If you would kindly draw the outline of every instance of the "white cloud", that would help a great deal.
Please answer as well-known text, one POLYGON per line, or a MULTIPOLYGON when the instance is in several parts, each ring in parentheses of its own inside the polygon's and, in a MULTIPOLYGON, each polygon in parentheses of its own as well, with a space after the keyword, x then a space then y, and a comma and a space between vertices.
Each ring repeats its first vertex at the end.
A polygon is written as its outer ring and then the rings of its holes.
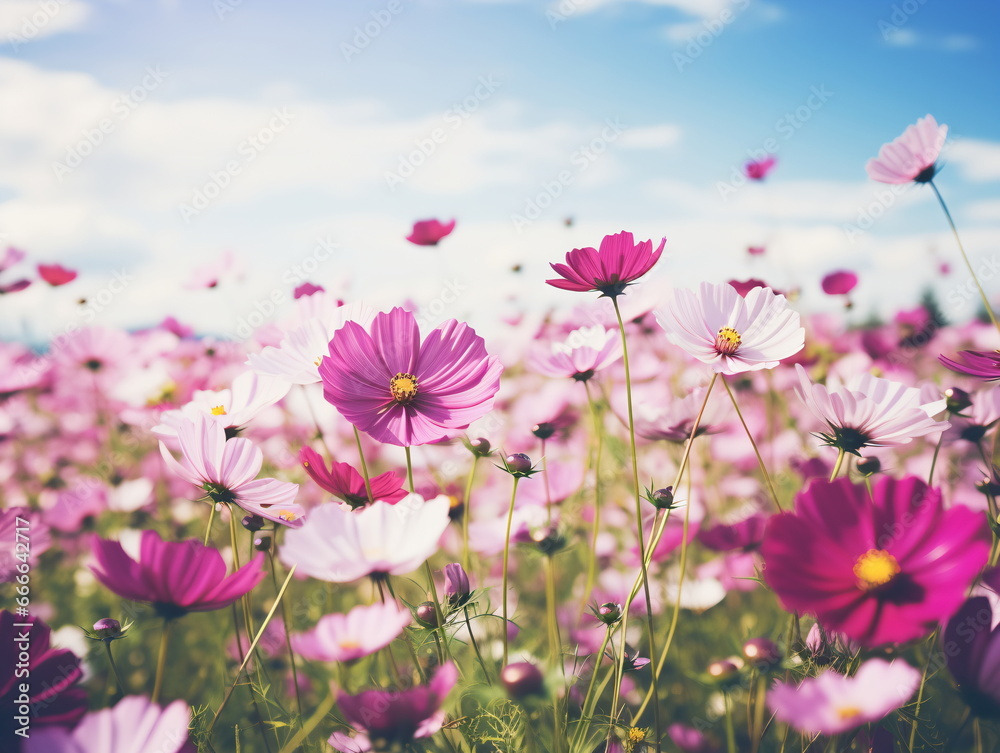
POLYGON ((11 44, 16 47, 39 38, 80 28, 89 17, 92 9, 90 5, 80 0, 50 0, 46 3, 39 0, 4 0, 0 5, 0 44, 11 44))
POLYGON ((1000 180, 1000 143, 973 139, 960 139, 949 145, 946 154, 948 164, 957 164, 964 179, 977 182, 995 181, 1000 180))
POLYGON ((883 39, 889 46, 904 48, 917 48, 951 52, 965 52, 976 48, 980 45, 978 39, 970 35, 962 34, 950 34, 942 35, 920 32, 909 28, 893 27, 887 29, 883 34, 883 39))
POLYGON ((621 136, 619 144, 622 148, 633 149, 661 149, 673 146, 681 140, 682 129, 676 125, 664 124, 664 125, 634 128, 626 130, 621 136))

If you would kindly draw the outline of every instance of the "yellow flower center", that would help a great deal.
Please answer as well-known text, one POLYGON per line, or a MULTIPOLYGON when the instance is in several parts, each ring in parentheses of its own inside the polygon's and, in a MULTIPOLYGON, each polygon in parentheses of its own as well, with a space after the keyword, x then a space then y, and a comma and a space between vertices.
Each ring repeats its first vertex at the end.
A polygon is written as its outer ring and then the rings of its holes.
POLYGON ((313 362, 315 366, 319 367, 321 365, 323 357, 322 355, 316 357, 313 362))
POLYGON ((853 706, 845 706, 837 709, 837 714, 840 720, 847 720, 852 719, 861 714, 861 709, 853 706))
POLYGON ((348 638, 340 641, 339 645, 341 649, 350 650, 355 650, 361 648, 361 643, 354 639, 348 638))
POLYGON ((416 376, 408 373, 404 373, 400 372, 390 379, 390 389, 393 397, 397 403, 404 404, 410 403, 416 396, 418 392, 418 385, 416 376))
POLYGON ((860 588, 867 591, 875 589, 891 581, 900 571, 900 567, 895 557, 886 551, 879 549, 871 549, 859 557, 853 568, 854 573, 858 579, 860 588))
POLYGON ((217 405, 211 409, 211 414, 216 416, 223 415, 227 415, 227 411, 225 409, 223 405, 217 405))
POLYGON ((287 522, 291 522, 295 520, 297 516, 293 511, 283 510, 278 513, 278 518, 287 522))
POLYGON ((719 330, 715 339, 715 347, 718 353, 724 355, 731 355, 736 352, 741 345, 742 341, 740 333, 733 328, 727 326, 719 330))

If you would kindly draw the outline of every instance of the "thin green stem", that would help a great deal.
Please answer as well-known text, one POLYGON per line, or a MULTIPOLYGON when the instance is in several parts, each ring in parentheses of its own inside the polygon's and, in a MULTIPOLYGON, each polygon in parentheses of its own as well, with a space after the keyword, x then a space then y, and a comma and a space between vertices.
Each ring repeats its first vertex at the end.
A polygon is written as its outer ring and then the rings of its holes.
POLYGON ((217 504, 213 499, 210 503, 210 514, 203 541, 203 546, 208 546, 211 534, 211 531, 215 515, 217 504))
POLYGON ((469 633, 471 643, 474 649, 477 658, 488 684, 492 686, 490 675, 471 627, 468 605, 463 610, 466 626, 469 633))
MULTIPOLYGON (((291 667, 295 691, 296 703, 299 716, 302 717, 303 709, 299 685, 296 660, 294 651, 292 649, 290 638, 291 633, 287 609, 287 603, 282 602, 282 621, 284 629, 285 641, 291 667)), ((271 568, 272 582, 276 595, 279 591, 276 572, 276 566, 272 550, 268 549, 268 556, 271 568)))
POLYGON ((443 642, 438 642, 439 661, 442 665, 446 660, 449 653, 447 645, 447 636, 444 630, 445 622, 443 610, 441 606, 429 561, 425 561, 423 567, 428 583, 428 588, 435 611, 437 626, 433 632, 436 641, 437 639, 437 632, 440 631, 443 642))
POLYGON ((845 450, 839 448, 838 456, 831 474, 830 480, 831 482, 836 479, 839 474, 846 455, 845 450))
POLYGON ((602 497, 601 460, 603 452, 603 433, 601 429, 600 414, 591 394, 588 382, 584 381, 584 385, 586 392, 593 425, 594 436, 596 437, 596 444, 594 464, 595 476, 594 501, 594 515, 592 531, 590 553, 583 597, 580 610, 582 616, 590 597, 596 580, 598 537, 600 532, 602 497))
POLYGON ((469 529, 471 514, 471 495, 479 456, 474 454, 471 468, 467 479, 463 501, 462 521, 463 551, 463 566, 467 571, 471 569, 471 564, 469 542, 469 529))
MULTIPOLYGON (((630 365, 625 329, 617 297, 613 295, 612 300, 620 333, 623 352, 623 361, 626 391, 631 464, 636 522, 640 561, 640 576, 647 606, 646 613, 646 625, 650 656, 655 655, 655 637, 653 625, 653 612, 648 581, 648 564, 646 559, 645 542, 638 472, 630 365)), ((655 749, 658 753, 661 747, 662 729, 658 702, 654 704, 655 749)), ((654 672, 651 682, 654 697, 658 698, 657 676, 654 672)), ((616 687, 616 695, 624 670, 623 662, 618 669, 616 687)), ((622 636, 624 640, 628 611, 623 614, 622 636)), ((610 736, 614 721, 617 717, 617 709, 612 707, 612 724, 609 729, 610 736)))
POLYGON ((1000 332, 1000 322, 999 322, 965 251, 955 224, 948 208, 940 192, 932 179, 928 183, 934 192, 950 226, 964 262, 971 277, 975 283, 986 311, 995 328, 1000 332))
POLYGON ((733 719, 733 705, 731 697, 728 693, 724 693, 725 715, 725 729, 728 753, 736 753, 736 743, 733 719))
POLYGON ((125 687, 122 681, 111 650, 111 641, 107 640, 103 641, 111 668, 116 682, 119 694, 123 696, 125 695, 125 687))
POLYGON ((503 666, 507 666, 508 658, 508 601, 507 597, 509 552, 512 523, 517 489, 520 478, 514 475, 514 480, 510 503, 507 517, 502 569, 502 606, 503 666))
POLYGON ((407 446, 404 449, 406 461, 406 466, 408 486, 410 492, 413 493, 415 489, 412 466, 411 451, 411 447, 407 446))
POLYGON ((362 446, 359 432, 357 427, 353 427, 357 447, 367 496, 369 504, 373 503, 374 499, 371 487, 370 477, 362 446))
POLYGON ((779 512, 783 511, 775 488, 759 450, 756 442, 745 420, 734 394, 731 389, 727 380, 723 377, 723 383, 736 411, 738 417, 749 439, 763 476, 773 500, 779 512))
POLYGON ((171 620, 164 620, 163 628, 160 639, 156 671, 153 691, 151 697, 151 702, 157 705, 161 693, 167 654, 169 635, 171 620))
MULTIPOLYGON (((916 751, 915 744, 921 706, 923 701, 924 691, 928 673, 934 652, 928 649, 927 659, 924 664, 921 680, 918 691, 917 698, 913 714, 913 719, 909 739, 908 751, 916 751)), ((933 646, 938 630, 934 630, 927 642, 929 646, 933 646)))
POLYGON ((942 445, 944 436, 944 432, 941 432, 933 453, 931 466, 929 471, 928 480, 928 486, 933 486, 933 478, 939 455, 942 445))
POLYGON ((596 703, 594 696, 597 676, 614 626, 608 625, 601 646, 595 657, 591 676, 581 709, 582 713, 572 740, 572 749, 576 751, 583 737, 589 729, 593 708, 596 703))
MULTIPOLYGON (((550 661, 555 666, 559 668, 560 672, 565 672, 562 659, 561 639, 556 611, 556 587, 554 563, 552 554, 544 558, 544 564, 546 588, 546 598, 550 661)), ((553 743, 554 753, 562 753, 565 732, 561 719, 559 694, 555 693, 552 698, 553 712, 553 743)))

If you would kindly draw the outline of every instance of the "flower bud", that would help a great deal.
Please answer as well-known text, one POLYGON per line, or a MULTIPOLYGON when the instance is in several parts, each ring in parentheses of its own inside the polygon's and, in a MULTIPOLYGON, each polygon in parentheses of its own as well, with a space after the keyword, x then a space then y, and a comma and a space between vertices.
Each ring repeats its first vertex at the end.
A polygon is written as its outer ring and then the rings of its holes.
POLYGON ((775 642, 767 638, 761 637, 749 639, 743 644, 742 651, 744 658, 755 668, 762 671, 772 669, 780 664, 782 657, 780 649, 775 642))
POLYGON ((869 476, 879 472, 881 469, 881 464, 879 458, 875 457, 866 457, 868 458, 859 459, 857 463, 857 469, 863 476, 869 476))
POLYGON ((555 433, 556 427, 551 423, 543 422, 533 426, 532 433, 536 438, 543 440, 547 440, 555 433))
POLYGON ((473 453, 475 455, 479 457, 484 457, 489 455, 491 451, 490 443, 487 439, 480 437, 469 442, 469 448, 473 453))
POLYGON ((438 622, 437 611, 433 602, 427 601, 417 606, 415 613, 415 620, 424 627, 432 629, 438 627, 438 622))
POLYGON ((270 550, 272 541, 271 536, 261 536, 255 538, 253 543, 254 549, 260 552, 266 552, 270 550))
POLYGON ((504 461, 507 470, 514 475, 518 476, 522 476, 529 473, 532 468, 532 462, 529 456, 523 453, 514 453, 507 456, 504 461))
POLYGON ((94 632, 99 639, 107 641, 116 639, 122 635, 122 627, 118 620, 111 618, 103 618, 94 623, 93 628, 94 632))
POLYGON ((617 603, 609 602, 600 605, 592 610, 596 618, 606 625, 612 625, 616 624, 622 619, 623 613, 622 605, 617 603))
POLYGON ((518 662, 505 666, 500 673, 500 680, 508 696, 513 700, 517 701, 522 700, 532 695, 544 695, 544 679, 542 674, 536 666, 528 662, 518 662))
POLYGON ((949 413, 954 414, 958 414, 962 411, 972 406, 972 400, 967 392, 959 388, 953 387, 944 391, 944 395, 946 399, 946 408, 949 413))
POLYGON ((264 519, 260 516, 255 514, 251 514, 243 517, 241 522, 243 527, 247 530, 252 532, 256 532, 260 530, 264 527, 265 523, 264 519))
POLYGON ((457 563, 445 565, 445 594, 447 602, 452 608, 459 608, 468 603, 471 595, 471 588, 469 579, 467 574, 461 565, 457 563))
POLYGON ((674 498, 672 486, 655 490, 649 496, 649 501, 658 509, 672 509, 674 502, 674 498))
POLYGON ((718 660, 711 663, 707 669, 707 673, 711 679, 721 684, 731 684, 737 681, 743 661, 737 657, 731 657, 728 659, 718 660))

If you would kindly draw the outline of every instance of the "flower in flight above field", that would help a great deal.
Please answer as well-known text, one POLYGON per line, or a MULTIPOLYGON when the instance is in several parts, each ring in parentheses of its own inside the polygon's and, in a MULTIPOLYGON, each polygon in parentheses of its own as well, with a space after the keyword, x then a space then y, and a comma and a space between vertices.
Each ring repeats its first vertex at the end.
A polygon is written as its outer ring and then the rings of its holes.
POLYGON ((488 413, 499 389, 502 367, 497 358, 488 354, 483 340, 466 324, 450 319, 421 340, 418 324, 412 312, 396 307, 389 312, 376 314, 369 330, 350 320, 335 333, 329 344, 329 356, 323 358, 319 368, 326 398, 346 419, 378 441, 399 446, 423 445, 445 439, 488 413))
POLYGON ((618 331, 606 328, 602 324, 591 327, 584 327, 570 332, 564 341, 554 342, 550 344, 539 344, 529 353, 528 362, 533 370, 547 376, 559 378, 570 377, 578 381, 587 381, 597 372, 622 358, 622 346, 618 331))
POLYGON ((624 293, 626 288, 648 272, 659 259, 665 246, 666 238, 662 239, 655 251, 651 240, 635 243, 631 232, 623 232, 606 236, 602 241, 599 250, 589 247, 574 249, 566 254, 566 263, 550 263, 551 268, 562 277, 548 280, 548 284, 561 289, 578 292, 599 291, 602 297, 614 298, 624 293))
POLYGON ((744 173, 750 180, 761 181, 772 171, 778 160, 772 155, 769 156, 761 160, 755 160, 747 162, 744 166, 744 173))
POLYGON ((212 503, 234 503, 247 512, 292 528, 301 527, 304 508, 294 502, 299 485, 271 478, 257 479, 263 464, 263 452, 248 439, 235 437, 226 439, 225 428, 208 416, 199 413, 191 418, 186 418, 177 427, 177 441, 182 458, 179 462, 164 443, 160 442, 161 454, 171 472, 207 491, 212 503))
POLYGON ((761 549, 766 565, 764 577, 787 610, 814 614, 824 628, 841 633, 867 647, 921 638, 960 607, 967 590, 985 564, 989 553, 989 533, 982 514, 958 503, 945 510, 940 491, 911 476, 898 480, 882 475, 874 485, 871 495, 866 487, 841 477, 832 482, 815 478, 796 499, 795 511, 775 515, 768 523, 761 549))
POLYGON ((938 125, 934 117, 928 114, 909 127, 895 140, 882 146, 877 157, 870 160, 865 167, 870 178, 880 182, 892 184, 903 184, 911 182, 926 183, 933 179, 937 171, 936 161, 945 143, 948 129, 948 125, 938 125))
MULTIPOLYGON (((298 459, 312 479, 322 488, 355 508, 366 505, 369 501, 363 476, 348 463, 333 462, 328 469, 322 456, 310 447, 304 446, 299 453, 298 459)), ((373 501, 380 500, 393 504, 404 498, 407 494, 402 485, 402 479, 391 470, 369 480, 373 501)))
POLYGON ((305 633, 292 635, 291 641, 294 651, 309 660, 334 662, 347 662, 375 653, 391 643, 413 621, 409 610, 399 608, 393 603, 377 603, 370 606, 358 605, 345 614, 329 614, 321 617, 315 628, 305 633))
POLYGON ((454 230, 456 223, 454 219, 447 223, 443 223, 436 219, 416 221, 410 235, 405 239, 416 245, 429 246, 434 246, 438 244, 442 238, 446 237, 454 230))
POLYGON ((788 307, 785 297, 774 293, 770 288, 755 288, 748 291, 745 298, 729 284, 713 284, 704 282, 698 291, 679 289, 672 291, 666 306, 655 314, 657 321, 666 332, 669 340, 698 360, 711 365, 715 373, 732 374, 774 367, 782 360, 795 354, 804 347, 804 332, 798 313, 788 307))

